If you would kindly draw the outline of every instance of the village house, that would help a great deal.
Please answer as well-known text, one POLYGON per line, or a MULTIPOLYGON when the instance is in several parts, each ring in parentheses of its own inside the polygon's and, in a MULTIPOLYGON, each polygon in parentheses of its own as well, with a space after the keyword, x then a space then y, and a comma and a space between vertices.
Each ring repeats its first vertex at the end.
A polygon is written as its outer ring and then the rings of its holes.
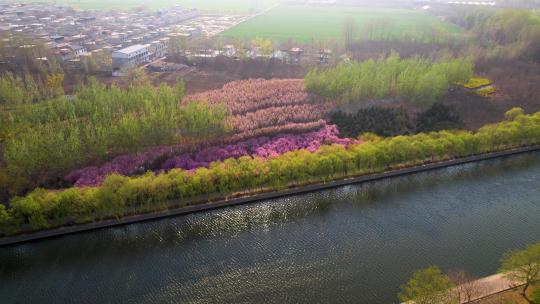
POLYGON ((136 44, 113 52, 112 55, 112 62, 113 76, 121 76, 124 70, 138 66, 138 65, 150 62, 150 56, 149 45, 136 44))

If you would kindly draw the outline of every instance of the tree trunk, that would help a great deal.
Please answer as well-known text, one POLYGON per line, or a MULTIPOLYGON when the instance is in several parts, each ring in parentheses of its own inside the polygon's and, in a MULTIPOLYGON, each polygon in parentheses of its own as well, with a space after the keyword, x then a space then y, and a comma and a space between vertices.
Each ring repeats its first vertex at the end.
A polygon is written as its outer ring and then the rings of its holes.
POLYGON ((523 298, 528 302, 526 303, 533 304, 533 301, 530 299, 528 297, 526 293, 528 288, 530 284, 528 283, 526 283, 523 288, 521 292, 520 293, 523 298))

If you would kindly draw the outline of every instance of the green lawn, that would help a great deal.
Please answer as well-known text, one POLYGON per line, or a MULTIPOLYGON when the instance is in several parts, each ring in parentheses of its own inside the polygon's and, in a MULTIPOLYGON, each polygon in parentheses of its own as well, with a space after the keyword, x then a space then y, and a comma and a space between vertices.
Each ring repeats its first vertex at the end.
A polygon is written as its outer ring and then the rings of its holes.
POLYGON ((243 38, 265 37, 278 41, 283 41, 290 38, 297 41, 308 41, 312 39, 318 40, 332 38, 341 38, 345 21, 349 16, 354 20, 359 33, 362 27, 370 22, 383 20, 390 28, 391 35, 409 33, 434 26, 444 31, 459 32, 459 27, 446 23, 423 11, 402 9, 376 8, 332 7, 321 7, 287 6, 282 5, 261 16, 257 17, 224 32, 224 36, 243 38))
MULTIPOLYGON (((256 6, 259 8, 266 8, 276 3, 276 0, 55 0, 17 0, 14 2, 48 2, 85 9, 130 9, 143 6, 152 9, 167 7, 178 4, 188 7, 192 7, 197 8, 203 11, 239 13, 246 13, 256 6)), ((0 3, 5 2, 11 2, 0 0, 0 3)))

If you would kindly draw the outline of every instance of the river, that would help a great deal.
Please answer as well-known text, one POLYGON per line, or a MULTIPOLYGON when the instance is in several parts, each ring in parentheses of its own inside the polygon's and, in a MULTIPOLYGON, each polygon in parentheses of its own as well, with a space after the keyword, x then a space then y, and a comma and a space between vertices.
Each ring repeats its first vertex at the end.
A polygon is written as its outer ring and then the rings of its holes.
POLYGON ((357 185, 353 185, 211 211, 71 235, 13 246, 0 248, 0 303, 334 303, 396 303, 400 284, 404 283, 414 270, 436 264, 444 270, 461 268, 481 277, 497 271, 501 255, 507 250, 517 248, 540 239, 540 153, 536 152, 447 168, 357 185))

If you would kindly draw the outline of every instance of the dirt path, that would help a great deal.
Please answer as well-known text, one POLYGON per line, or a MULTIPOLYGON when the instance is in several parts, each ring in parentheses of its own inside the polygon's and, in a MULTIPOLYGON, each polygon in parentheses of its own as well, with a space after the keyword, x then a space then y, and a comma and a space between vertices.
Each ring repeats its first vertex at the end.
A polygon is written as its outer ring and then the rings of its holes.
MULTIPOLYGON (((461 301, 460 304, 465 303, 471 303, 486 297, 506 291, 517 287, 523 285, 523 283, 519 282, 512 281, 508 279, 502 274, 497 274, 482 278, 473 282, 472 283, 476 291, 471 298, 471 301, 461 301)), ((466 296, 462 294, 462 298, 466 298, 466 296)))

